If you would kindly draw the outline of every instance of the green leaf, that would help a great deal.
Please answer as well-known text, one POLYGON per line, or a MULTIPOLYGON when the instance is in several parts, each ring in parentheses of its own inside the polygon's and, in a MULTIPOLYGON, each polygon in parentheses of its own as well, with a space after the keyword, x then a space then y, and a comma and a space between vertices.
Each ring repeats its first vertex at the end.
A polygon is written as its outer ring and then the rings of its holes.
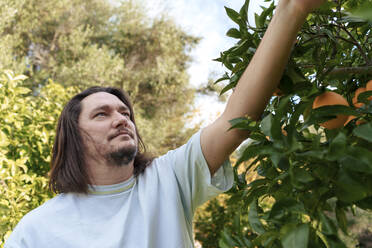
POLYGON ((371 21, 372 21, 372 2, 368 1, 366 1, 363 5, 351 11, 352 16, 359 17, 366 20, 371 21))
POLYGON ((19 81, 17 80, 22 81, 28 78, 27 76, 23 75, 18 75, 12 79, 15 81, 19 81))
POLYGON ((327 235, 323 236, 324 240, 322 241, 326 241, 327 248, 347 248, 343 242, 339 239, 337 235, 327 235))
POLYGON ((236 163, 236 166, 242 163, 243 162, 248 160, 260 154, 262 147, 260 146, 254 145, 250 145, 252 146, 248 146, 244 151, 242 155, 241 155, 236 163))
POLYGON ((302 213, 305 211, 303 203, 297 201, 293 198, 283 198, 274 203, 274 204, 270 212, 269 218, 272 219, 280 219, 287 215, 289 213, 294 213, 299 214, 297 213, 302 213))
POLYGON ((3 71, 6 76, 7 76, 9 81, 13 81, 14 79, 13 80, 14 74, 14 72, 10 70, 5 70, 3 71))
POLYGON ((273 152, 269 155, 271 155, 271 158, 276 168, 278 168, 283 171, 287 171, 289 169, 290 165, 288 157, 279 152, 274 151, 276 152, 275 153, 273 152), (280 159, 278 161, 274 163, 274 161, 273 157, 276 156, 280 159))
POLYGON ((337 117, 337 115, 343 115, 347 116, 351 115, 356 116, 360 116, 359 112, 353 108, 347 106, 339 105, 332 105, 330 106, 323 106, 312 110, 309 119, 305 122, 303 127, 302 129, 306 128, 314 124, 321 123, 337 117))
POLYGON ((264 186, 258 187, 249 189, 247 193, 247 195, 244 200, 244 204, 246 205, 250 205, 256 199, 262 196, 267 192, 268 188, 266 185, 264 186))
MULTIPOLYGON (((308 80, 303 74, 301 70, 295 65, 291 64, 289 64, 286 69, 286 75, 292 80, 288 82, 290 86, 291 85, 296 84, 303 82, 307 82, 308 80)), ((287 87, 289 87, 288 85, 287 87)))
POLYGON ((287 74, 283 74, 283 75, 280 81, 278 88, 286 95, 292 92, 294 85, 293 80, 287 74))
POLYGON ((248 20, 248 11, 250 0, 245 0, 245 2, 241 8, 239 12, 240 15, 244 22, 247 22, 248 20))
POLYGON ((30 92, 31 92, 31 90, 27 88, 23 87, 18 87, 15 92, 18 94, 22 94, 20 95, 26 94, 30 92))
POLYGON ((312 150, 310 151, 309 151, 301 153, 296 153, 297 156, 302 157, 306 157, 320 159, 322 160, 325 159, 325 155, 329 154, 324 150, 312 150))
POLYGON ((336 152, 336 150, 340 150, 343 151, 345 149, 347 141, 347 138, 345 134, 341 132, 339 132, 335 138, 331 141, 330 148, 330 152, 336 152))
POLYGON ((0 147, 4 147, 4 148, 8 147, 8 146, 10 143, 10 141, 7 136, 4 132, 0 130, 0 147))
POLYGON ((222 89, 220 93, 220 95, 224 95, 223 94, 231 89, 233 89, 235 86, 235 84, 231 83, 229 84, 222 89))
POLYGON ((254 200, 249 206, 249 211, 248 216, 249 224, 254 232, 258 234, 262 234, 265 233, 265 230, 259 218, 258 213, 258 207, 257 200, 254 200))
POLYGON ((282 236, 281 234, 281 242, 284 248, 307 248, 308 244, 309 236, 309 226, 308 224, 304 224, 296 225, 291 223, 286 225, 281 229, 282 236))
POLYGON ((241 56, 243 52, 244 53, 248 51, 252 45, 252 41, 248 39, 243 39, 245 40, 241 40, 241 42, 240 42, 230 50, 229 51, 232 55, 241 56))
POLYGON ((361 208, 365 210, 372 210, 372 196, 367 198, 366 198, 360 201, 356 202, 356 205, 360 208, 361 208))
POLYGON ((242 23, 242 20, 239 14, 239 13, 232 9, 227 7, 225 7, 226 12, 230 19, 239 25, 243 24, 242 23))
POLYGON ((258 126, 257 122, 245 117, 239 117, 241 118, 236 118, 229 121, 229 122, 231 125, 231 127, 227 130, 230 130, 236 128, 241 130, 258 131, 258 126))
POLYGON ((231 246, 227 244, 225 240, 222 238, 221 237, 218 244, 220 248, 231 248, 231 246))
POLYGON ((308 183, 314 180, 314 179, 310 172, 305 169, 306 168, 295 167, 293 166, 290 171, 290 175, 292 176, 292 179, 298 182, 303 183, 308 183))
POLYGON ((224 75, 224 76, 215 81, 214 84, 216 84, 222 81, 229 80, 230 78, 226 72, 224 75))
POLYGON ((272 138, 272 134, 271 132, 274 119, 272 114, 268 114, 261 122, 261 124, 260 126, 261 130, 265 135, 270 137, 271 138, 272 138))
POLYGON ((256 27, 258 28, 262 28, 263 27, 263 23, 261 22, 260 15, 259 15, 256 13, 254 13, 256 27))
POLYGON ((313 114, 314 116, 325 117, 333 117, 340 114, 341 115, 356 115, 356 116, 360 115, 358 111, 357 111, 353 108, 347 106, 341 105, 333 105, 329 106, 324 106, 314 109, 313 110, 313 114))
POLYGON ((344 209, 339 206, 336 206, 336 217, 338 225, 345 234, 347 234, 347 220, 346 215, 344 209))
POLYGON ((337 233, 337 229, 333 221, 327 216, 321 212, 319 212, 320 221, 321 225, 321 229, 322 233, 326 234, 327 235, 332 235, 337 233))
POLYGON ((336 191, 336 195, 338 199, 344 202, 348 202, 349 203, 361 200, 366 197, 368 196, 368 190, 362 182, 348 171, 344 170, 345 169, 340 169, 338 173, 337 178, 336 184, 337 186, 335 190, 336 191))
POLYGON ((228 247, 228 248, 238 245, 231 236, 231 234, 225 229, 221 234, 221 240, 220 238, 219 243, 220 247, 228 247))
POLYGON ((275 140, 281 140, 283 135, 282 131, 281 120, 287 113, 290 106, 290 96, 287 96, 280 99, 278 108, 276 109, 276 113, 272 120, 271 127, 271 137, 275 140))
POLYGON ((241 214, 239 210, 235 215, 233 221, 233 226, 235 231, 239 231, 241 230, 240 219, 241 214))
POLYGON ((234 64, 241 62, 241 60, 239 56, 234 56, 229 54, 226 58, 229 63, 234 64))
POLYGON ((356 128, 353 130, 353 134, 358 137, 368 141, 371 142, 372 142, 372 123, 366 123, 368 124, 361 125, 356 128))
MULTIPOLYGON (((265 177, 272 180, 278 176, 278 172, 269 161, 261 160, 259 165, 257 168, 257 173, 261 176, 265 177)), ((287 175, 287 172, 285 172, 280 175, 284 176, 282 175, 287 175)))
POLYGON ((327 157, 331 160, 335 160, 339 159, 339 157, 343 155, 346 147, 347 139, 346 135, 344 133, 340 132, 339 132, 337 136, 332 140, 329 149, 329 157, 327 157))
POLYGON ((275 4, 273 3, 272 3, 269 8, 262 7, 263 10, 260 15, 258 19, 258 23, 256 22, 257 27, 264 27, 268 16, 273 13, 273 9, 275 8, 275 4))
POLYGON ((364 173, 372 174, 372 154, 368 149, 361 147, 348 147, 344 154, 340 154, 339 156, 340 156, 338 160, 341 165, 345 168, 351 171, 363 172, 364 173))
POLYGON ((273 242, 278 238, 279 234, 278 232, 274 231, 267 231, 253 240, 254 247, 272 247, 273 242))
POLYGON ((240 39, 242 36, 239 30, 235 28, 232 28, 228 30, 226 34, 228 36, 234 38, 240 39))
POLYGON ((264 185, 269 181, 266 179, 257 179, 252 182, 248 184, 248 187, 257 187, 263 185, 264 185))
POLYGON ((358 96, 358 102, 365 103, 369 103, 370 100, 369 99, 372 95, 372 91, 367 91, 360 93, 358 96))

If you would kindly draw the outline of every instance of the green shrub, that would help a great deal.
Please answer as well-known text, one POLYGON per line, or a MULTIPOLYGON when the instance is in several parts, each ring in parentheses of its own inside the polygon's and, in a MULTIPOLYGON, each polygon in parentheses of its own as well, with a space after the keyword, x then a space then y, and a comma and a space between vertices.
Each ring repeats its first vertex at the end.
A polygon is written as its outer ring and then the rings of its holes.
POLYGON ((6 71, 0 75, 0 104, 1 108, 0 113, 0 245, 2 246, 5 239, 10 235, 11 231, 22 217, 27 213, 52 197, 52 193, 48 191, 48 181, 46 177, 49 167, 52 144, 55 134, 55 128, 58 116, 62 109, 64 103, 74 92, 73 88, 65 89, 61 85, 50 82, 38 92, 32 92, 27 88, 21 86, 26 76, 14 76, 11 71, 6 71))

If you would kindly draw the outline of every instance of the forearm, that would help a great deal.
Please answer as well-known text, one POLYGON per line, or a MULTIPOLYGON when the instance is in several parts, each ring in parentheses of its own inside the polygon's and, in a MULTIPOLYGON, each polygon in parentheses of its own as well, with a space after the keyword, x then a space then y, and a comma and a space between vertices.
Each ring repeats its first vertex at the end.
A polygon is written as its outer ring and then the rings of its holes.
POLYGON ((300 11, 289 4, 289 1, 284 0, 280 2, 275 14, 254 56, 239 81, 236 88, 228 102, 224 114, 226 119, 231 119, 247 115, 254 119, 258 119, 261 115, 279 82, 288 60, 292 46, 297 34, 301 27, 307 15, 306 11, 300 11))

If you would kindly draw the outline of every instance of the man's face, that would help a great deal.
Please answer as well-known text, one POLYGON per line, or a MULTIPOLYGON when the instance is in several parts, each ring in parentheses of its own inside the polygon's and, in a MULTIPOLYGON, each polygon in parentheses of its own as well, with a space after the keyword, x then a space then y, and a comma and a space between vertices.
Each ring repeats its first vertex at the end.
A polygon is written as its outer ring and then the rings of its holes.
POLYGON ((79 126, 82 131, 83 142, 88 150, 85 155, 96 157, 98 155, 119 166, 127 164, 135 157, 138 147, 138 139, 136 135, 135 127, 134 123, 130 120, 130 110, 121 100, 114 95, 104 92, 100 92, 89 95, 81 101, 82 108, 79 118, 79 126))

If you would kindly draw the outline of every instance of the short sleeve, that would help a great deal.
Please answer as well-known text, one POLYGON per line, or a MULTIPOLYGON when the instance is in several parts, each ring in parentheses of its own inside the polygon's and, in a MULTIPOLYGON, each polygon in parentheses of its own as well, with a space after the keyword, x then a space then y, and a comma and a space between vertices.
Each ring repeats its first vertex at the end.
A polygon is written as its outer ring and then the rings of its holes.
POLYGON ((16 226, 12 232, 7 240, 5 241, 4 248, 17 248, 30 247, 26 240, 28 235, 28 234, 24 229, 24 225, 25 225, 24 221, 25 217, 20 220, 20 221, 16 226))
POLYGON ((205 202, 221 193, 230 189, 233 184, 233 170, 229 160, 226 160, 212 177, 211 176, 207 163, 201 149, 200 138, 201 130, 191 137, 187 143, 179 148, 169 152, 165 155, 176 177, 183 205, 189 213, 192 216, 196 208, 205 202))

